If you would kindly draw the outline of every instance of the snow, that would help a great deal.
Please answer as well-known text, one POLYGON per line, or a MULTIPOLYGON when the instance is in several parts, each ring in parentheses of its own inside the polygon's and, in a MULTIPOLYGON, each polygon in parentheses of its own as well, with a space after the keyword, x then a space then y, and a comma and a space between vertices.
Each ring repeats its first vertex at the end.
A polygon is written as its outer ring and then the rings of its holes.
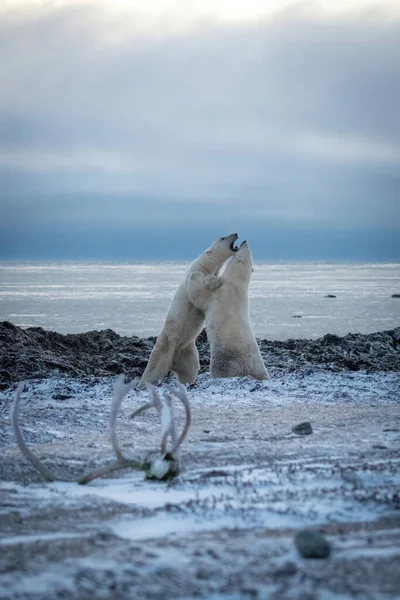
MULTIPOLYGON (((316 598, 342 598, 369 592, 373 598, 391 597, 399 583, 394 566, 400 559, 400 527, 398 491, 400 487, 400 373, 339 373, 317 372, 305 376, 292 373, 263 382, 246 379, 212 380, 204 374, 188 392, 193 414, 191 429, 181 449, 182 472, 175 480, 165 483, 144 480, 144 473, 125 470, 82 486, 72 482, 43 483, 15 446, 9 423, 3 410, 0 524, 0 548, 6 567, 0 573, 0 598, 51 599, 60 594, 65 598, 98 597, 145 598, 245 598, 258 597, 295 598, 307 593, 316 598), (299 557, 293 543, 294 533, 305 526, 325 532, 333 547, 332 558, 321 566, 325 575, 318 579, 310 563, 299 557), (292 433, 292 426, 304 421, 310 421, 314 433, 302 437, 292 433), (114 587, 108 596, 109 579, 114 587)), ((113 459, 107 432, 113 381, 106 379, 92 381, 67 378, 29 381, 22 396, 21 425, 27 443, 49 468, 75 477, 113 459), (68 388, 68 398, 59 402, 52 397, 68 388)), ((118 442, 125 455, 142 458, 160 448, 162 430, 168 426, 153 409, 130 421, 131 412, 148 400, 146 391, 131 390, 124 400, 117 421, 118 442)), ((179 431, 184 421, 184 408, 174 399, 174 413, 179 431)), ((13 389, 0 392, 1 408, 12 400, 13 389)))

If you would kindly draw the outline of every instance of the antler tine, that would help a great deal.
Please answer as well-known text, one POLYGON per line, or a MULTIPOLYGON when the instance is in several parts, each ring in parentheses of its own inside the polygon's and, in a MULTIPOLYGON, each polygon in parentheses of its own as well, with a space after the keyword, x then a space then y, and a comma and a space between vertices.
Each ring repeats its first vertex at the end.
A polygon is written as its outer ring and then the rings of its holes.
POLYGON ((176 383, 177 389, 170 387, 171 392, 179 399, 181 400, 184 406, 186 413, 186 421, 184 427, 180 436, 173 446, 171 450, 171 454, 176 453, 179 448, 187 435, 188 432, 191 425, 191 410, 189 401, 184 385, 177 380, 176 383))
MULTIPOLYGON (((130 382, 124 383, 124 375, 120 375, 114 387, 113 396, 111 407, 109 428, 110 432, 110 441, 117 459, 114 463, 109 464, 94 470, 82 476, 78 481, 79 484, 85 484, 101 476, 121 469, 129 467, 141 470, 142 464, 134 459, 129 459, 123 456, 119 446, 116 431, 116 423, 118 412, 124 398, 130 390, 134 388, 138 381, 137 377, 130 382)), ((141 413, 152 405, 150 403, 139 408, 141 413)), ((139 412, 135 411, 136 415, 139 412)))
POLYGON ((107 474, 123 469, 128 468, 132 468, 138 470, 142 470, 142 463, 134 459, 130 459, 123 457, 114 462, 94 470, 84 475, 77 480, 79 484, 83 485, 95 479, 107 474))
POLYGON ((156 389, 153 385, 148 383, 147 385, 146 383, 146 388, 151 398, 152 403, 160 415, 161 415, 162 411, 163 403, 156 389))
POLYGON ((131 420, 132 419, 139 415, 143 412, 150 408, 155 407, 157 411, 161 414, 162 407, 162 403, 155 388, 150 384, 146 384, 146 388, 150 396, 150 402, 146 403, 140 407, 135 410, 130 416, 131 420))
POLYGON ((57 477, 46 468, 43 464, 31 451, 25 444, 19 422, 19 407, 21 394, 25 387, 25 382, 21 382, 18 386, 11 412, 11 422, 15 438, 18 446, 24 456, 41 475, 45 480, 52 481, 56 481, 57 477))
POLYGON ((130 415, 130 418, 133 419, 141 414, 147 410, 154 407, 161 416, 162 413, 163 405, 161 400, 155 388, 150 384, 146 384, 146 388, 150 396, 150 401, 139 407, 130 415))
POLYGON ((167 446, 168 436, 171 436, 171 440, 173 445, 175 444, 177 439, 176 430, 174 424, 172 408, 172 399, 168 394, 164 394, 164 400, 162 408, 161 418, 162 424, 162 431, 161 454, 165 455, 167 450, 167 446))
POLYGON ((138 381, 138 378, 133 379, 130 383, 124 383, 124 375, 120 375, 114 387, 113 396, 111 407, 109 427, 111 444, 118 461, 124 458, 119 446, 116 431, 116 423, 118 412, 124 398, 129 392, 129 391, 135 387, 138 381))

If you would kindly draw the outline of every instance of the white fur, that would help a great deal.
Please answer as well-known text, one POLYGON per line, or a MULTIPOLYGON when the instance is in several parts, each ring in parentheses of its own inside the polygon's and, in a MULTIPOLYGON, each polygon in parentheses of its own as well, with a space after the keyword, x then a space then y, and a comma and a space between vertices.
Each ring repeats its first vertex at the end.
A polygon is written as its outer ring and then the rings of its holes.
POLYGON ((249 376, 259 380, 268 379, 268 373, 263 362, 260 351, 251 326, 248 308, 248 289, 252 272, 252 254, 245 241, 230 261, 221 277, 206 276, 200 271, 192 272, 188 287, 188 293, 194 305, 204 311, 207 335, 210 345, 210 377, 224 377, 249 376))
POLYGON ((139 384, 139 387, 143 387, 148 383, 154 382, 162 378, 171 370, 175 372, 181 384, 195 381, 200 366, 195 340, 202 329, 204 324, 204 313, 190 302, 187 290, 189 279, 193 272, 200 272, 202 276, 211 275, 216 276, 227 259, 235 253, 231 247, 237 239, 237 234, 232 234, 226 237, 217 239, 210 247, 191 263, 172 301, 165 319, 164 323, 139 384))

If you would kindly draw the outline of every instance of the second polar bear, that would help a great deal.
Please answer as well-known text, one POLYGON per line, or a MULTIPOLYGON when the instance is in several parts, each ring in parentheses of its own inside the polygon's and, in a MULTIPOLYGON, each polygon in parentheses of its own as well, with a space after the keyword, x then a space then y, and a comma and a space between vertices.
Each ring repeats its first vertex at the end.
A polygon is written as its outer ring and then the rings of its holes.
POLYGON ((188 293, 194 305, 205 312, 205 324, 210 347, 210 375, 215 378, 222 377, 228 377, 249 376, 258 380, 268 379, 268 373, 263 362, 260 351, 251 326, 248 307, 248 289, 253 269, 252 255, 247 243, 243 242, 238 250, 228 264, 222 276, 218 277, 208 275, 196 270, 190 277, 188 288, 188 293))
POLYGON ((144 387, 148 383, 152 383, 167 375, 170 370, 175 372, 181 383, 190 383, 195 381, 200 365, 195 340, 202 329, 204 324, 204 313, 191 302, 188 295, 187 288, 190 276, 195 271, 201 273, 203 277, 207 275, 216 276, 227 259, 234 255, 238 248, 234 245, 239 236, 235 233, 218 239, 205 251, 191 263, 171 303, 162 328, 151 354, 148 363, 139 383, 139 387, 144 387))

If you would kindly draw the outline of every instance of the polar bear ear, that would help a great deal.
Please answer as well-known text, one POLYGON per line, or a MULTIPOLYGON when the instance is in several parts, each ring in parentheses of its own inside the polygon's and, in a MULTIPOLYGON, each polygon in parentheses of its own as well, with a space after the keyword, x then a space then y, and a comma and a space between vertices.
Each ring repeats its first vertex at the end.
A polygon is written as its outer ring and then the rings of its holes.
POLYGON ((210 250, 206 250, 208 251, 205 251, 205 254, 209 256, 213 254, 214 253, 210 250))
POLYGON ((244 261, 245 260, 241 257, 237 257, 239 258, 236 258, 236 261, 239 263, 243 263, 244 261))

